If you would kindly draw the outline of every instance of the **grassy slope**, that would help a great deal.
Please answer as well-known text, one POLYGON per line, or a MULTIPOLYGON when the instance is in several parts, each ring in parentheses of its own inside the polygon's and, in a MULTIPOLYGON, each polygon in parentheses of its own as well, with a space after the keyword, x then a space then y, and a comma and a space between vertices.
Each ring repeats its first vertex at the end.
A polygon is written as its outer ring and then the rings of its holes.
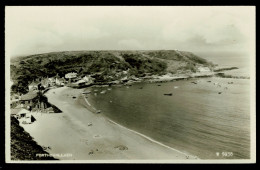
POLYGON ((74 71, 81 75, 97 73, 101 73, 101 76, 97 77, 96 81, 105 82, 112 81, 121 77, 115 77, 116 73, 121 72, 125 70, 129 70, 128 76, 133 75, 137 77, 141 77, 146 73, 161 75, 169 72, 174 73, 189 73, 197 71, 198 66, 202 65, 206 66, 213 67, 213 64, 189 52, 169 50, 158 50, 156 51, 76 51, 56 52, 40 54, 17 58, 12 60, 11 69, 11 77, 15 84, 18 85, 21 90, 28 85, 28 82, 42 76, 54 76, 58 73, 60 76, 64 76, 66 73, 74 71))
POLYGON ((37 157, 36 154, 48 154, 48 153, 44 151, 42 147, 37 144, 30 135, 30 134, 24 131, 24 130, 19 124, 18 120, 12 117, 11 120, 11 160, 56 160, 52 157, 37 157))

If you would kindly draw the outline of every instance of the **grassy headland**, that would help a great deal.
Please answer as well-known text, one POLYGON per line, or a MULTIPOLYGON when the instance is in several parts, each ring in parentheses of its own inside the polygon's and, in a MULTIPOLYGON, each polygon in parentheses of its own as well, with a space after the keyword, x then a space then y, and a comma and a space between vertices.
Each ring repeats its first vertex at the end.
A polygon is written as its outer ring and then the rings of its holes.
POLYGON ((187 74, 196 72, 200 66, 209 67, 211 70, 214 66, 212 63, 189 52, 173 50, 159 50, 155 51, 76 51, 56 52, 19 57, 11 60, 11 77, 14 83, 12 90, 24 93, 28 91, 27 87, 29 82, 40 77, 51 77, 57 75, 57 74, 62 77, 69 72, 77 72, 79 76, 84 75, 93 75, 97 84, 101 82, 104 83, 118 80, 127 75, 127 77, 143 77, 147 75, 162 75, 167 73, 178 74, 187 74), (123 74, 124 71, 127 74, 123 74))

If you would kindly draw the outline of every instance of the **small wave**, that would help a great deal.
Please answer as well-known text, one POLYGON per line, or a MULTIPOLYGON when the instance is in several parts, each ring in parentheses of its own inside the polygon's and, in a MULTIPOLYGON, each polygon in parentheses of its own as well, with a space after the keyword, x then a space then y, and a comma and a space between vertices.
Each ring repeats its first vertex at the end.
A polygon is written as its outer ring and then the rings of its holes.
MULTIPOLYGON (((159 145, 174 151, 182 154, 186 156, 188 156, 195 159, 201 159, 196 156, 183 152, 180 151, 164 144, 157 141, 143 134, 128 128, 117 123, 105 116, 104 116, 108 122, 110 122, 120 127, 125 129, 142 137, 143 137, 148 140, 159 145)), ((83 97, 85 102, 93 109, 96 110, 93 106, 91 106, 87 99, 84 97, 83 97)))
POLYGON ((186 156, 189 156, 195 159, 201 159, 196 156, 183 152, 180 151, 164 144, 153 139, 143 134, 128 128, 117 123, 108 118, 107 119, 108 121, 120 127, 125 129, 138 135, 143 137, 148 140, 161 146, 165 147, 169 149, 177 152, 182 154, 186 156))
POLYGON ((93 109, 95 111, 97 111, 97 109, 92 106, 91 105, 85 97, 83 95, 84 100, 87 104, 87 105, 93 109))

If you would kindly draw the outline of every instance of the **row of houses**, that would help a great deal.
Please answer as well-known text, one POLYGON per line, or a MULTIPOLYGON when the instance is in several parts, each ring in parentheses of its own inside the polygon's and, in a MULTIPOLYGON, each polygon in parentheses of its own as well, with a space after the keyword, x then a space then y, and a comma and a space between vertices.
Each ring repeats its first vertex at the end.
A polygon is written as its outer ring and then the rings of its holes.
POLYGON ((31 113, 32 109, 36 108, 40 109, 44 108, 43 109, 47 107, 44 103, 40 101, 40 97, 38 92, 34 91, 30 91, 26 94, 18 97, 20 98, 16 99, 16 105, 12 107, 12 104, 11 107, 11 116, 14 117, 20 121, 18 122, 23 122, 21 123, 28 124, 33 122, 36 120, 32 115, 31 113))
POLYGON ((24 124, 29 124, 34 122, 35 121, 36 121, 35 117, 33 116, 29 110, 22 108, 13 108, 15 109, 11 109, 11 117, 14 117, 24 124))
POLYGON ((62 78, 55 77, 49 78, 48 77, 46 78, 41 79, 41 81, 37 80, 33 81, 28 85, 29 91, 38 90, 39 90, 43 87, 44 89, 54 86, 64 86, 66 82, 66 79, 62 77, 62 78))
POLYGON ((71 72, 73 73, 69 73, 65 75, 65 78, 68 79, 68 83, 66 84, 70 87, 73 87, 77 88, 84 87, 91 85, 93 83, 93 79, 92 77, 88 75, 89 76, 79 77, 78 78, 77 73, 71 72))
POLYGON ((26 94, 22 95, 17 98, 13 99, 11 99, 11 108, 16 108, 18 107, 25 108, 31 111, 33 108, 38 109, 46 109, 47 107, 47 98, 45 97, 43 97, 42 93, 39 91, 30 91, 26 94))
POLYGON ((46 100, 47 98, 42 97, 43 95, 43 91, 53 86, 64 86, 66 82, 66 78, 60 78, 57 76, 49 78, 48 77, 44 78, 39 78, 31 82, 28 86, 29 92, 23 95, 13 94, 11 97, 11 116, 14 117, 23 123, 31 123, 36 120, 32 115, 32 110, 38 110, 50 112, 53 112, 53 108, 47 106, 48 101, 46 100))
POLYGON ((48 77, 44 78, 39 78, 33 81, 28 85, 29 91, 28 93, 20 96, 15 94, 11 96, 11 107, 12 109, 17 108, 22 108, 26 109, 30 111, 33 109, 41 109, 39 110, 47 109, 47 101, 41 101, 41 97, 47 88, 48 89, 54 86, 62 86, 67 85, 73 87, 80 87, 84 86, 89 85, 92 83, 92 78, 89 76, 79 77, 78 78, 77 73, 72 72, 65 75, 65 79, 64 77, 60 78, 57 76, 49 78, 48 77))
POLYGON ((48 109, 48 113, 51 109, 52 108, 48 108, 47 101, 48 103, 47 98, 43 97, 43 96, 40 91, 29 91, 28 93, 20 96, 18 97, 20 98, 16 99, 16 105, 12 107, 12 103, 11 106, 11 116, 14 117, 19 120, 19 122, 25 123, 26 124, 34 122, 36 119, 33 117, 32 112, 33 110, 42 111, 47 111, 48 109))
POLYGON ((64 85, 73 86, 80 86, 89 85, 93 82, 93 78, 90 77, 92 76, 87 76, 81 77, 77 76, 77 73, 73 72, 69 73, 68 73, 63 77, 61 78, 57 76, 49 78, 48 77, 39 79, 36 80, 31 82, 28 87, 29 89, 29 91, 35 91, 49 88, 55 86, 66 86, 64 85))

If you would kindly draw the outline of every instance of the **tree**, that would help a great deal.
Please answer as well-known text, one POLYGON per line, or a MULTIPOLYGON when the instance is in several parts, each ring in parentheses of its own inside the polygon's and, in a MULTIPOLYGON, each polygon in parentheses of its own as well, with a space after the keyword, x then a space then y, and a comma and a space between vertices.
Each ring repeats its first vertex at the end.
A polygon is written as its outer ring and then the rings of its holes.
POLYGON ((18 82, 17 84, 13 84, 11 87, 11 91, 14 93, 20 93, 24 94, 27 93, 29 89, 28 90, 27 84, 26 84, 22 82, 18 82))

